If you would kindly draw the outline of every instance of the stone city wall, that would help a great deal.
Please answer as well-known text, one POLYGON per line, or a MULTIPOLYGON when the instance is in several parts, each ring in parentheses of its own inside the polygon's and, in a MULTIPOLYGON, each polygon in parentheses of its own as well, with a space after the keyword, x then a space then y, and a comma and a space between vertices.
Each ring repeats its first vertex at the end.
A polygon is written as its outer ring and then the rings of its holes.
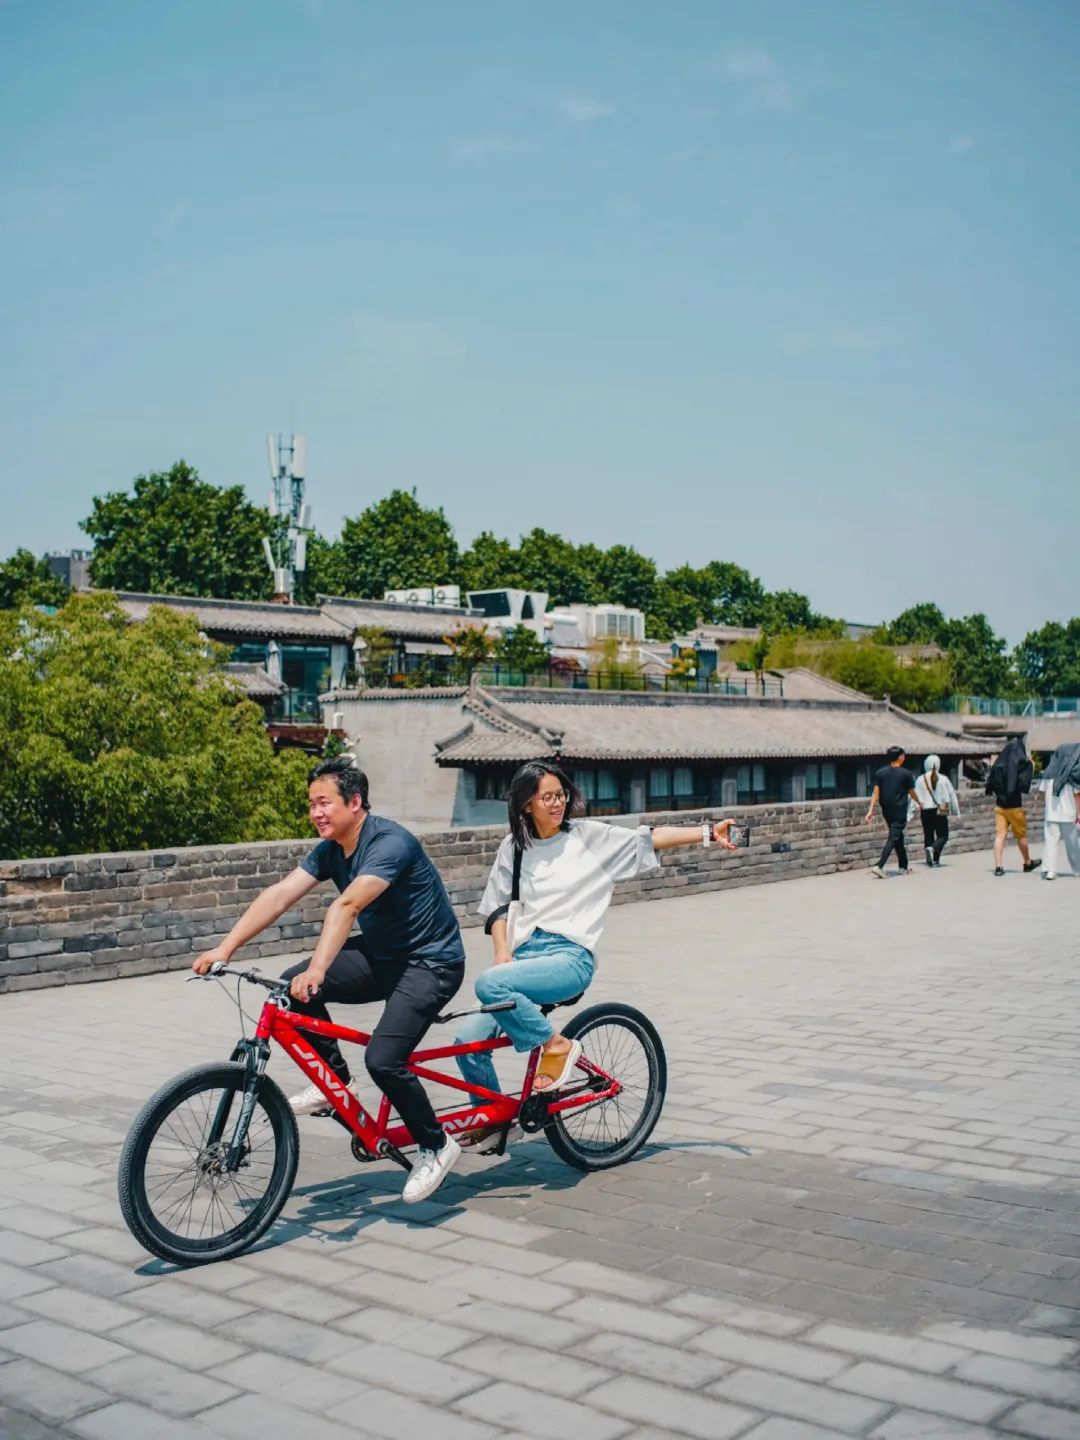
MULTIPOLYGON (((313 842, 305 840, 0 862, 0 993, 182 968, 224 936, 254 894, 293 868, 313 842)), ((614 903, 662 898, 869 866, 877 857, 884 834, 880 818, 865 826, 865 798, 800 803, 739 807, 729 813, 752 826, 752 846, 735 853, 699 846, 665 853, 660 875, 618 885, 614 903)), ((475 910, 504 827, 425 831, 422 842, 441 872, 462 925, 479 924, 475 910)), ((333 897, 329 886, 316 891, 242 952, 249 959, 306 949, 317 935, 323 910, 333 897)), ((993 835, 993 800, 971 791, 961 794, 962 817, 952 821, 952 851, 989 849, 993 835)), ((621 823, 686 824, 701 820, 701 811, 622 818, 621 823)), ((1030 835, 1041 852, 1041 794, 1026 800, 1030 835)), ((907 830, 912 863, 922 863, 921 832, 917 819, 907 830)))

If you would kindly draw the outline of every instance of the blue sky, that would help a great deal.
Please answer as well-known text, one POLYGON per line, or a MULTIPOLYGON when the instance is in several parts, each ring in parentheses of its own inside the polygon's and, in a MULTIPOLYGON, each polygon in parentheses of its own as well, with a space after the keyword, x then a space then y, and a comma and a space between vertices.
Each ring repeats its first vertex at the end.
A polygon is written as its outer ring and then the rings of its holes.
POLYGON ((954 615, 982 609, 1011 641, 1045 620, 1079 614, 1080 170, 1080 9, 1070 0, 912 0, 888 4, 796 0, 374 5, 360 0, 49 0, 0 0, 0 400, 8 499, 1 552, 77 545, 92 496, 185 457, 209 480, 265 496, 265 432, 295 428, 309 434, 309 495, 324 534, 397 485, 445 508, 464 544, 482 527, 513 537, 539 523, 581 541, 634 543, 664 566, 729 558, 830 613, 872 621, 929 598, 954 615))

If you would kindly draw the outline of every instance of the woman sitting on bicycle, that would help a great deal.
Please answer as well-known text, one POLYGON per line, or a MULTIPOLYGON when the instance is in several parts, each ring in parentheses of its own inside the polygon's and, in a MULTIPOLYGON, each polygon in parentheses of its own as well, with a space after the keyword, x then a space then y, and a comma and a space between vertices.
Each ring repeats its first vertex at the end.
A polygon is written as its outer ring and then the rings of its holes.
MULTIPOLYGON (((500 846, 479 908, 494 942, 494 966, 477 977, 474 990, 482 1005, 514 1000, 515 1009, 469 1016, 458 1031, 457 1043, 491 1039, 501 1026, 519 1053, 541 1046, 543 1052, 534 1080, 534 1091, 554 1091, 567 1083, 581 1054, 581 1044, 558 1033, 539 1007, 572 999, 588 988, 595 970, 594 956, 615 882, 659 870, 658 850, 713 841, 730 850, 735 848, 727 838, 731 820, 688 827, 628 828, 582 817, 585 807, 580 792, 559 764, 530 760, 513 775, 508 796, 509 833, 500 846), (520 906, 513 906, 512 949, 506 933, 512 892, 515 850, 520 852, 520 906)), ((457 1058, 464 1079, 493 1091, 500 1090, 490 1052, 478 1052, 457 1058)))

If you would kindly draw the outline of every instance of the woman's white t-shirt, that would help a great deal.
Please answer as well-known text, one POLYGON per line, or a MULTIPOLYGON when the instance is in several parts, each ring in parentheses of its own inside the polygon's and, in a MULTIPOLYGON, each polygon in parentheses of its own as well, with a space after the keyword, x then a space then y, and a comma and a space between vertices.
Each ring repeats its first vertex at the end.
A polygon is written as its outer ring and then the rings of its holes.
MULTIPOLYGON (((661 866, 648 827, 627 828, 594 820, 573 820, 569 828, 546 840, 534 839, 522 856, 520 884, 521 915, 515 926, 515 947, 524 942, 537 928, 559 934, 593 952, 601 939, 604 918, 616 881, 657 872, 661 866)), ((484 917, 511 901, 513 850, 512 837, 507 835, 501 844, 478 910, 484 917)))

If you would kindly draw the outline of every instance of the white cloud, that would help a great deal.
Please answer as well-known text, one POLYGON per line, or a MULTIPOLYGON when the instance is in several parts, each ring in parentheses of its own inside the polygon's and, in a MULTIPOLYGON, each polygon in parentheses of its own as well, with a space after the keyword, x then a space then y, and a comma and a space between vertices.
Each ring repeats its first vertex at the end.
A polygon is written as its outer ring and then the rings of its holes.
POLYGON ((576 124, 586 124, 601 118, 609 117, 615 113, 615 107, 592 97, 584 96, 565 97, 556 102, 555 109, 560 116, 576 124))
POLYGON ((460 161, 472 161, 494 156, 521 152, 529 148, 525 142, 496 134, 460 138, 453 145, 453 157, 460 161))
POLYGON ((949 153, 956 156, 963 156, 975 149, 976 142, 973 136, 967 133, 961 133, 953 136, 950 140, 947 148, 949 153))
POLYGON ((721 62, 721 71, 729 79, 747 88, 763 106, 773 109, 790 110, 795 102, 795 88, 789 75, 768 51, 758 47, 738 46, 727 53, 721 62))

